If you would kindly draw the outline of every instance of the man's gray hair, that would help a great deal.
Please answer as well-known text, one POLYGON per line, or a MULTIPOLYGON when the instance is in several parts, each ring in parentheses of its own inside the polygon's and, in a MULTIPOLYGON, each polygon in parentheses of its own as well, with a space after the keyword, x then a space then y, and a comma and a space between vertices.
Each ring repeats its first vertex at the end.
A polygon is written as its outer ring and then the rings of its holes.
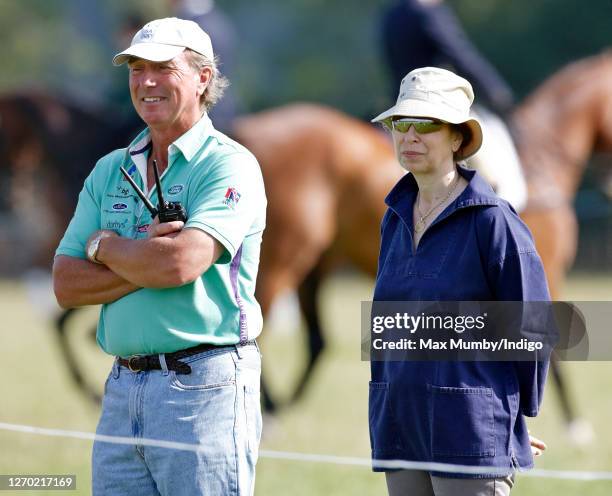
POLYGON ((217 67, 218 58, 211 60, 207 57, 187 48, 185 51, 187 60, 190 65, 195 71, 199 72, 206 67, 210 67, 212 72, 210 80, 206 89, 200 100, 200 109, 209 111, 219 100, 223 95, 225 90, 230 84, 227 78, 221 74, 217 67))

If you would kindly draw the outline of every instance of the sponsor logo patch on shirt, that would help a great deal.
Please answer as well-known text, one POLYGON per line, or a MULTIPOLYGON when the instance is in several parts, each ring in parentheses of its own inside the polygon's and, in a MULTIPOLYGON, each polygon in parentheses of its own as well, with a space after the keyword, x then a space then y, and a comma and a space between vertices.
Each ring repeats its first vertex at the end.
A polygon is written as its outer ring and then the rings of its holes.
POLYGON ((112 221, 108 220, 106 224, 106 229, 109 229, 117 231, 121 231, 126 229, 127 227, 127 220, 119 221, 112 221))
POLYGON ((121 185, 117 185, 116 190, 119 195, 115 195, 115 197, 126 197, 131 196, 129 188, 125 187, 124 187, 121 185))
POLYGON ((113 205, 113 209, 116 210, 123 210, 127 208, 128 206, 124 203, 116 203, 113 205))
POLYGON ((224 200, 224 204, 230 208, 233 209, 235 208, 241 196, 235 188, 231 187, 229 187, 226 192, 225 195, 224 200))
POLYGON ((178 184, 170 187, 167 192, 171 195, 175 195, 179 193, 184 189, 184 185, 180 184, 178 184))

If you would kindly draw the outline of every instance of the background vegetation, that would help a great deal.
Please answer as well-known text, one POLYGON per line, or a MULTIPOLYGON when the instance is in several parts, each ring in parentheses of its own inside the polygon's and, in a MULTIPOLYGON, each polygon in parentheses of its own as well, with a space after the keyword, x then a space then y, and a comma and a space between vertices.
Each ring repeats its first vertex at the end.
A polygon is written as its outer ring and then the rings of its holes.
MULTIPOLYGON (((240 43, 236 55, 236 72, 234 83, 250 111, 303 99, 327 103, 355 115, 363 115, 380 106, 379 99, 388 97, 387 75, 380 58, 379 41, 379 17, 389 0, 370 0, 366 2, 309 0, 260 1, 224 0, 216 3, 235 22, 240 43)), ((118 48, 118 37, 129 15, 136 15, 146 20, 171 13, 168 1, 164 0, 0 0, 0 44, 3 55, 3 68, 0 74, 0 91, 32 85, 63 91, 67 88, 84 94, 97 92, 110 84, 112 69, 109 58, 118 48), (88 83, 93 85, 75 89, 80 85, 88 83)), ((478 47, 505 76, 520 99, 551 73, 573 60, 599 52, 610 44, 609 21, 612 17, 612 3, 608 0, 513 0, 449 0, 463 22, 468 33, 478 47)), ((89 95, 95 100, 103 95, 89 95)))

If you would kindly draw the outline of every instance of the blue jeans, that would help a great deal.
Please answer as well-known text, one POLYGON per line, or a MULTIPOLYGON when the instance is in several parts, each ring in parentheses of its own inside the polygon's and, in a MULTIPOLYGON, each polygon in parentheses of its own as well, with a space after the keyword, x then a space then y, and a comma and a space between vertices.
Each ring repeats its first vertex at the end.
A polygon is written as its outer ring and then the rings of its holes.
POLYGON ((192 374, 178 375, 164 367, 163 354, 160 358, 163 369, 135 373, 115 363, 107 380, 101 415, 96 434, 152 439, 200 445, 202 449, 197 452, 139 445, 126 445, 95 441, 93 448, 93 496, 132 496, 181 495, 232 496, 252 495, 254 491, 255 469, 261 432, 261 417, 259 393, 260 381, 260 353, 256 345, 222 347, 182 359, 191 366, 192 374))

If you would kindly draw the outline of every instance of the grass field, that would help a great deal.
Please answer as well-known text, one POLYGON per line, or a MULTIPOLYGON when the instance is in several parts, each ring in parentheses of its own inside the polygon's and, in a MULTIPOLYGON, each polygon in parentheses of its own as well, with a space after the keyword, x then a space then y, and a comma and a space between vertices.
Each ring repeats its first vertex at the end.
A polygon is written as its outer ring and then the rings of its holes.
MULTIPOLYGON (((329 346, 302 401, 274 419, 266 419, 261 449, 368 458, 369 454, 367 419, 368 364, 360 361, 359 302, 370 297, 370 282, 355 276, 341 276, 328 281, 321 296, 329 346)), ((0 332, 0 422, 93 432, 99 410, 79 394, 72 384, 64 367, 50 322, 38 314, 27 300, 24 288, 17 282, 0 281, 0 309, 2 313, 0 332)), ((612 425, 609 420, 612 409, 612 363, 566 363, 579 413, 593 425, 596 441, 586 449, 573 448, 565 435, 554 390, 547 391, 540 417, 529 422, 532 432, 546 440, 550 449, 537 462, 538 468, 562 470, 612 471, 612 425)), ((383 477, 366 468, 261 458, 258 467, 256 495, 385 495, 383 477)), ((89 494, 91 441, 45 437, 0 430, 0 474, 34 473, 77 474, 77 491, 29 492, 24 494, 89 494)), ((265 370, 277 394, 282 395, 287 392, 303 359, 302 335, 295 319, 277 320, 262 341, 265 370)), ((599 496, 612 494, 612 482, 585 482, 520 476, 512 495, 599 496)), ((563 296, 569 300, 612 300, 612 276, 573 275, 563 296)), ((93 380, 103 382, 108 360, 92 357, 93 380)), ((90 315, 83 320, 83 326, 94 317, 90 315)))

